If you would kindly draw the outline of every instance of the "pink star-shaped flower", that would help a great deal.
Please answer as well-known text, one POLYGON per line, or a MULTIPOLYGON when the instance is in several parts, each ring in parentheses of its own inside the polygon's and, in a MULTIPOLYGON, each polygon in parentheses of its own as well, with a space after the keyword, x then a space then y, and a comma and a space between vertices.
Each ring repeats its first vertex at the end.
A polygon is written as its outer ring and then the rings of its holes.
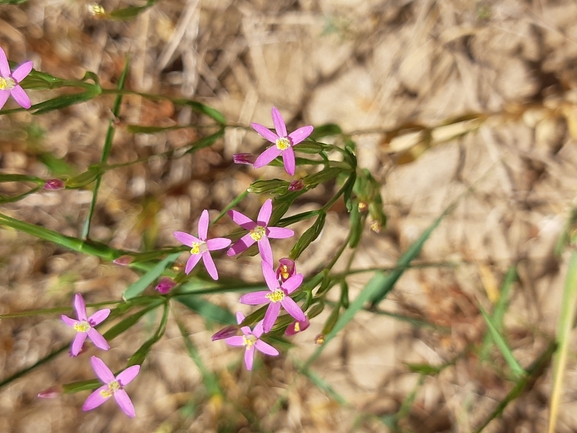
POLYGON ((211 251, 223 249, 227 247, 231 244, 231 240, 224 238, 207 239, 209 222, 209 217, 208 210, 204 210, 202 213, 198 223, 198 238, 187 233, 178 231, 174 232, 174 237, 180 242, 190 247, 191 256, 188 260, 185 269, 185 273, 189 274, 199 261, 202 258, 207 271, 214 280, 218 280, 218 273, 210 252, 211 251))
POLYGON ((274 145, 265 150, 254 162, 254 168, 259 168, 268 164, 281 154, 282 156, 285 169, 290 176, 294 175, 296 166, 293 147, 307 138, 314 130, 314 126, 306 126, 299 128, 291 133, 287 134, 286 124, 277 108, 273 106, 272 113, 273 123, 276 131, 276 135, 266 127, 256 123, 250 124, 256 132, 274 145))
POLYGON ((298 274, 294 275, 280 284, 276 277, 275 272, 269 263, 263 261, 262 266, 263 275, 270 291, 260 291, 251 293, 244 295, 240 298, 240 303, 251 305, 269 304, 263 320, 264 332, 266 333, 271 330, 280 312, 281 306, 294 318, 298 321, 303 321, 307 318, 301 309, 289 295, 297 289, 301 284, 303 280, 303 274, 298 274))
POLYGON ((27 109, 31 107, 31 101, 23 89, 19 84, 31 71, 33 67, 33 62, 29 61, 25 62, 17 67, 14 71, 11 71, 4 49, 0 48, 0 110, 4 106, 10 95, 11 95, 18 104, 24 108, 27 109))
MULTIPOLYGON (((263 321, 260 321, 252 331, 249 326, 244 326, 240 329, 244 335, 240 336, 235 336, 225 339, 225 343, 232 346, 245 346, 245 355, 244 359, 247 370, 252 370, 254 358, 255 349, 265 354, 272 356, 278 356, 279 352, 273 347, 260 339, 263 333, 263 321)), ((245 317, 241 312, 236 312, 237 324, 241 324, 245 317)))
POLYGON ((110 313, 110 309, 103 309, 98 311, 88 318, 87 317, 85 302, 81 294, 76 294, 74 298, 74 306, 78 320, 72 319, 65 315, 62 315, 61 318, 67 325, 73 327, 77 332, 76 336, 73 341, 70 352, 71 356, 78 356, 87 337, 93 342, 95 346, 103 350, 108 350, 110 347, 106 340, 94 327, 104 321, 110 313))
POLYGON ((274 227, 268 227, 272 211, 272 199, 268 199, 263 205, 260 210, 257 218, 257 222, 252 221, 247 216, 237 211, 231 210, 227 212, 234 222, 243 228, 249 230, 249 233, 245 235, 233 244, 227 252, 227 256, 232 256, 240 253, 248 248, 257 241, 260 254, 264 262, 273 263, 273 256, 269 238, 278 239, 288 238, 294 235, 294 231, 286 228, 274 227))
POLYGON ((105 384, 93 392, 89 396, 82 407, 83 411, 89 411, 101 405, 113 396, 121 409, 125 414, 132 418, 135 416, 135 410, 131 400, 124 388, 128 384, 137 376, 140 370, 140 365, 136 365, 129 367, 120 373, 115 377, 112 372, 101 359, 92 355, 91 360, 92 366, 97 376, 105 384))

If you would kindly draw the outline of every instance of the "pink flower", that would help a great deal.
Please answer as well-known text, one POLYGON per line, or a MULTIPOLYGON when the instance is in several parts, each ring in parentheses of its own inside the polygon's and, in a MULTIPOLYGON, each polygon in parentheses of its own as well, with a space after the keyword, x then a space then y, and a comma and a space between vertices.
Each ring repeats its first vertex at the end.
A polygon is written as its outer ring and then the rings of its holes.
POLYGON ((164 294, 162 295, 169 293, 172 288, 176 285, 175 281, 168 277, 163 277, 155 288, 155 290, 159 291, 159 293, 164 294))
POLYGON ((257 223, 251 220, 243 214, 234 210, 227 211, 229 215, 235 223, 239 225, 250 232, 234 243, 227 253, 229 257, 240 253, 248 248, 257 241, 260 254, 264 262, 270 263, 272 267, 273 257, 271 246, 268 238, 279 239, 287 238, 294 235, 294 231, 289 229, 277 227, 268 227, 272 211, 272 199, 268 199, 263 205, 260 210, 257 219, 257 223))
POLYGON ((280 281, 284 282, 296 274, 296 269, 295 262, 288 258, 280 258, 279 261, 279 266, 276 272, 276 278, 280 281))
POLYGON ((175 238, 182 243, 190 247, 191 256, 188 260, 185 269, 185 273, 189 274, 199 261, 202 258, 207 271, 214 280, 218 280, 218 272, 209 251, 224 249, 231 244, 231 240, 224 238, 216 238, 207 240, 209 221, 209 217, 208 210, 204 210, 202 213, 198 223, 198 238, 186 233, 178 231, 174 232, 175 238))
MULTIPOLYGON (((255 350, 256 349, 265 354, 272 356, 278 356, 279 352, 273 347, 260 339, 263 333, 263 321, 261 321, 255 326, 254 330, 251 331, 250 327, 246 326, 242 327, 241 330, 244 335, 242 336, 235 336, 227 338, 225 341, 228 345, 235 346, 245 346, 245 355, 244 359, 247 370, 252 370, 255 350)), ((241 324, 245 317, 241 312, 236 312, 237 324, 241 324)))
POLYGON ((18 66, 12 73, 4 50, 0 47, 0 109, 2 109, 10 95, 11 95, 19 105, 26 109, 30 108, 31 102, 29 98, 23 89, 19 84, 31 71, 33 67, 33 61, 28 61, 18 66))
POLYGON ((290 324, 287 328, 285 332, 285 334, 291 336, 296 334, 305 330, 309 327, 310 323, 308 317, 307 318, 305 314, 305 320, 303 321, 295 321, 290 324))
POLYGON ((93 342, 95 346, 103 350, 108 350, 110 347, 105 339, 94 327, 104 321, 110 313, 110 309, 103 309, 98 311, 88 318, 87 317, 85 303, 81 294, 76 294, 74 298, 74 307, 76 311, 78 320, 72 319, 65 315, 61 316, 62 320, 69 326, 73 327, 77 332, 75 339, 73 341, 70 352, 71 356, 77 356, 80 352, 87 336, 93 342))
POLYGON ((259 135, 274 144, 263 152, 256 160, 254 164, 254 168, 259 168, 268 164, 281 154, 282 156, 285 168, 289 175, 294 175, 296 165, 293 147, 307 138, 313 131, 313 126, 304 126, 287 135, 286 125, 280 113, 277 108, 273 107, 272 112, 273 123, 276 131, 276 135, 264 126, 253 122, 251 125, 259 135))
POLYGON ((296 303, 289 295, 297 289, 301 285, 303 278, 303 274, 296 274, 280 284, 276 277, 275 272, 269 263, 263 261, 262 266, 263 275, 270 291, 260 291, 251 293, 244 295, 240 298, 240 303, 251 305, 269 304, 263 320, 264 330, 265 333, 269 332, 272 328, 280 312, 281 306, 294 318, 298 321, 304 321, 307 317, 296 303))
POLYGON ((123 412, 131 418, 135 417, 135 410, 131 400, 123 387, 128 384, 137 376, 140 370, 140 365, 136 365, 129 367, 120 373, 115 377, 112 372, 101 359, 92 355, 91 360, 92 366, 97 376, 105 384, 94 391, 87 399, 82 407, 83 411, 89 411, 101 405, 114 395, 115 400, 123 412))

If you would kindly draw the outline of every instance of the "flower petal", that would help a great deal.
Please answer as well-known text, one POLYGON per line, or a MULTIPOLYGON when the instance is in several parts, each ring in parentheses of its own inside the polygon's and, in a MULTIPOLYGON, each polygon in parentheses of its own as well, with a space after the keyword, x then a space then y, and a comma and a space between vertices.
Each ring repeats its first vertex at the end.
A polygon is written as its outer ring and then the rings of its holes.
POLYGON ((244 346, 244 337, 242 336, 234 336, 225 339, 225 343, 231 346, 244 346))
POLYGON ((305 126, 300 128, 299 128, 291 133, 290 135, 289 133, 289 138, 290 138, 293 146, 298 144, 303 141, 313 132, 314 128, 313 126, 305 126))
POLYGON ((0 76, 6 78, 10 76, 10 69, 8 61, 5 53, 3 49, 1 47, 0 50, 0 76))
POLYGON ((118 405, 123 412, 131 418, 135 417, 135 410, 130 398, 124 389, 118 389, 114 394, 115 399, 118 405))
POLYGON ((243 228, 247 230, 252 230, 256 225, 256 223, 243 214, 239 212, 234 210, 229 210, 228 214, 235 223, 243 228))
POLYGON ((226 238, 213 238, 215 239, 210 239, 206 241, 206 245, 208 250, 211 251, 223 249, 227 247, 231 244, 231 240, 226 238))
POLYGON ((8 99, 10 95, 10 91, 8 90, 0 90, 0 109, 2 109, 8 99))
POLYGON ((267 199, 263 204, 260 210, 257 218, 257 222, 259 225, 266 226, 269 222, 272 212, 272 199, 267 199))
POLYGON ((247 348, 245 352, 244 361, 245 359, 245 365, 247 369, 247 370, 251 371, 252 370, 254 358, 255 348, 254 346, 250 346, 252 347, 247 348))
POLYGON ((272 107, 272 115, 273 123, 275 127, 275 129, 279 137, 285 137, 287 136, 287 132, 286 125, 279 111, 276 107, 272 107))
POLYGON ((265 237, 258 241, 258 245, 259 251, 263 261, 272 265, 273 261, 273 256, 272 249, 270 243, 270 242, 266 236, 265 237))
POLYGON ((101 392, 108 390, 108 384, 100 387, 91 393, 83 405, 82 410, 84 411, 88 411, 100 406, 110 398, 110 396, 105 397, 101 392))
POLYGON ((202 256, 202 254, 192 254, 189 258, 185 267, 185 273, 188 275, 197 264, 200 260, 202 256))
POLYGON ((30 73, 33 68, 33 62, 31 61, 27 61, 18 66, 11 74, 13 79, 18 83, 19 83, 30 73))
POLYGON ((283 283, 281 287, 285 290, 290 294, 297 288, 301 285, 304 278, 303 274, 295 274, 284 282, 283 283))
POLYGON ((269 129, 266 127, 260 124, 255 123, 251 123, 252 128, 260 135, 267 140, 273 143, 277 142, 276 141, 279 137, 269 129))
POLYGON ((202 241, 201 240, 187 233, 179 231, 175 231, 173 234, 176 239, 183 244, 187 246, 192 247, 193 242, 194 243, 199 243, 202 241))
POLYGON ((257 340, 254 345, 256 349, 265 354, 272 356, 278 356, 279 354, 278 350, 273 347, 267 343, 261 340, 257 340))
POLYGON ((258 156, 253 166, 255 169, 260 168, 268 164, 280 155, 283 152, 274 145, 268 148, 262 153, 258 156))
POLYGON ((87 333, 83 332, 78 332, 75 337, 72 344, 70 352, 71 356, 78 356, 78 355, 82 349, 82 348, 87 336, 87 333))
POLYGON ((77 293, 74 298, 74 307, 77 314, 77 317, 79 321, 87 321, 85 302, 81 294, 77 293))
POLYGON ((201 215, 198 222, 198 235, 201 240, 206 241, 206 240, 208 233, 209 219, 209 215, 208 210, 204 210, 201 215))
POLYGON ((266 283, 270 290, 273 291, 280 287, 275 273, 271 264, 266 262, 262 262, 261 266, 263 275, 266 283))
POLYGON ((61 319, 63 320, 66 325, 73 327, 78 321, 74 319, 69 318, 68 316, 62 315, 61 314, 61 319))
POLYGON ((256 242, 250 235, 250 232, 242 237, 242 238, 235 242, 227 252, 227 256, 232 256, 240 253, 244 251, 256 242))
POLYGON ((129 384, 139 373, 141 365, 134 365, 129 367, 117 375, 116 380, 123 386, 125 386, 129 384))
POLYGON ((274 325, 279 315, 281 307, 281 303, 277 302, 271 302, 268 307, 264 317, 263 323, 263 327, 264 333, 268 333, 274 325))
POLYGON ((210 251, 205 251, 202 255, 203 261, 206 269, 209 274, 213 280, 218 280, 218 273, 214 262, 209 252, 210 251))
POLYGON ((289 175, 293 176, 295 173, 296 168, 295 155, 294 151, 291 146, 282 152, 283 161, 285 169, 289 175))
POLYGON ((28 96, 20 85, 16 85, 11 89, 11 94, 15 101, 22 107, 28 110, 31 106, 31 102, 28 96))
POLYGON ((91 326, 95 326, 99 324, 105 320, 109 315, 111 310, 109 309, 103 309, 96 312, 87 319, 87 320, 91 326))
POLYGON ((264 332, 263 326, 263 322, 261 319, 254 328, 253 332, 252 333, 256 338, 260 338, 264 332))
POLYGON ((92 366, 96 374, 102 382, 108 384, 115 380, 115 376, 112 372, 101 359, 94 356, 91 356, 91 362, 92 366))
POLYGON ((91 328, 86 333, 95 346, 102 350, 109 350, 110 346, 106 340, 96 329, 92 328, 91 328))
POLYGON ((294 235, 294 231, 290 229, 277 227, 267 227, 267 231, 266 235, 268 238, 277 239, 282 239, 291 237, 294 235))
POLYGON ((237 314, 235 315, 238 326, 239 325, 244 321, 245 317, 245 315, 241 312, 240 311, 235 313, 237 314))
POLYGON ((270 295, 271 291, 258 291, 243 295, 239 300, 240 303, 250 305, 258 305, 268 303, 271 301, 265 296, 270 295))
POLYGON ((281 301, 281 303, 284 309, 294 318, 298 321, 303 321, 307 318, 301 309, 291 297, 287 296, 281 301))

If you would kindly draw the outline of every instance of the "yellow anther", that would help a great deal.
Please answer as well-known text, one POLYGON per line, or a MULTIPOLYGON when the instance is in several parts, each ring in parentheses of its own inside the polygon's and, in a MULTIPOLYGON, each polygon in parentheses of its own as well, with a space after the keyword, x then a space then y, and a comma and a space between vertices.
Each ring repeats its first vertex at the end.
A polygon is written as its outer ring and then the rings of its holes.
POLYGON ((193 244, 192 242, 192 247, 190 251, 191 254, 196 255, 200 253, 200 244, 196 242, 194 242, 193 244))
POLYGON ((276 290, 266 295, 266 299, 267 297, 271 302, 276 303, 281 302, 284 298, 285 297, 285 293, 282 289, 278 288, 276 290))
POLYGON ((245 334, 243 337, 243 345, 248 347, 249 349, 256 341, 256 337, 252 335, 246 336, 245 334))
POLYGON ((96 3, 95 3, 88 5, 88 9, 91 14, 96 17, 105 15, 106 13, 104 8, 100 5, 96 3))
POLYGON ((75 323, 73 327, 78 332, 87 332, 91 327, 89 323, 85 321, 82 321, 75 323))
POLYGON ((290 147, 290 142, 288 138, 286 138, 282 137, 284 138, 279 138, 277 139, 275 144, 278 149, 283 151, 290 147))
POLYGON ((258 226, 254 228, 254 229, 250 231, 250 235, 252 239, 256 241, 260 241, 266 234, 266 228, 262 226, 258 226))
POLYGON ((300 324, 299 322, 295 322, 294 331, 296 332, 300 332, 300 324))
POLYGON ((0 90, 9 90, 13 89, 16 83, 15 82, 12 78, 9 77, 7 78, 0 77, 0 90))
POLYGON ((121 389, 121 387, 117 380, 114 380, 114 381, 108 384, 108 388, 106 389, 101 390, 100 393, 102 397, 107 398, 111 397, 114 393, 120 389, 121 389))
POLYGON ((289 273, 288 266, 286 265, 281 265, 280 268, 280 273, 283 280, 287 280, 288 279, 290 275, 289 273))

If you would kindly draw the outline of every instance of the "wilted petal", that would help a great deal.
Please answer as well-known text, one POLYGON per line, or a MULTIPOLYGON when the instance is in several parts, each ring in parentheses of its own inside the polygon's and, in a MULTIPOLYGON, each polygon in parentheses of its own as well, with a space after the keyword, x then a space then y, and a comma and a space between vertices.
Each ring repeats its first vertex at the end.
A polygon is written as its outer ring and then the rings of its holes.
POLYGON ((267 237, 265 236, 260 240, 258 241, 258 245, 259 251, 263 261, 272 265, 273 261, 273 255, 271 246, 269 241, 267 237))
POLYGON ((179 231, 175 231, 173 234, 176 239, 183 244, 187 246, 192 247, 193 242, 194 243, 199 243, 202 241, 201 240, 187 233, 179 231))
POLYGON ((213 280, 218 280, 218 273, 214 262, 209 252, 207 251, 202 254, 204 264, 207 271, 213 280))
POLYGON ((11 94, 15 101, 22 107, 28 110, 31 106, 31 102, 28 96, 20 85, 15 85, 11 90, 11 94))
POLYGON ((92 366, 96 374, 102 382, 107 384, 115 380, 115 376, 111 371, 101 359, 94 356, 91 356, 91 362, 92 366))
POLYGON ((108 400, 109 397, 104 397, 100 392, 108 390, 108 385, 105 385, 92 392, 86 400, 82 408, 83 411, 88 411, 98 407, 108 400))
POLYGON ((243 295, 239 300, 240 303, 250 305, 256 305, 265 304, 271 301, 266 297, 272 292, 268 291, 258 291, 243 295))
POLYGON ((301 285, 304 278, 303 274, 296 274, 284 282, 283 281, 282 288, 284 289, 290 294, 295 290, 301 285))
POLYGON ((82 332, 78 332, 75 337, 72 344, 70 354, 73 356, 77 356, 80 352, 86 339, 87 335, 86 333, 82 332))
POLYGON ((79 293, 75 295, 74 300, 74 307, 77 314, 77 317, 79 321, 87 321, 86 310, 85 303, 81 294, 80 295, 79 293))
POLYGON ((140 365, 134 365, 129 367, 117 375, 116 380, 123 386, 125 386, 131 382, 139 373, 140 369, 140 365))
POLYGON ((278 350, 273 347, 267 343, 261 340, 257 340, 255 343, 255 347, 261 352, 268 355, 273 356, 278 356, 279 354, 278 350))
POLYGON ((252 128, 260 135, 267 140, 273 143, 275 143, 278 138, 279 138, 276 134, 271 131, 266 127, 260 124, 255 123, 251 123, 252 128))
POLYGON ((242 336, 234 336, 225 339, 225 343, 232 346, 243 346, 244 344, 244 337, 242 336))
POLYGON ((8 61, 5 53, 3 49, 0 46, 0 75, 5 78, 6 78, 10 76, 10 69, 8 61))
POLYGON ((290 138, 293 145, 293 146, 296 145, 304 140, 313 132, 314 128, 313 126, 306 126, 299 128, 291 133, 288 137, 290 138))
POLYGON ((281 307, 281 303, 276 302, 271 302, 268 307, 264 317, 263 324, 263 329, 266 334, 271 330, 275 323, 279 315, 281 307))
POLYGON ((87 334, 90 339, 94 344, 97 347, 102 350, 109 350, 110 347, 108 343, 104 337, 96 330, 96 329, 92 328, 87 331, 87 334))
POLYGON ((287 280, 291 277, 296 274, 296 266, 294 261, 288 258, 281 258, 279 261, 279 265, 276 272, 275 277, 283 282, 287 280))
POLYGON ((286 149, 282 152, 284 167, 288 174, 292 176, 295 174, 296 167, 295 156, 294 150, 293 151, 292 147, 286 149))
POLYGON ((296 321, 291 323, 287 328, 285 332, 286 335, 294 335, 307 329, 310 325, 308 318, 305 313, 305 320, 303 321, 296 321))
POLYGON ((294 231, 290 229, 278 227, 267 227, 267 237, 274 239, 282 239, 291 237, 294 235, 294 231))
POLYGON ((250 233, 245 235, 242 238, 235 242, 227 252, 227 256, 232 256, 238 254, 239 254, 244 251, 256 242, 255 241, 252 237, 251 238, 250 233))
POLYGON ((202 256, 202 254, 192 254, 187 261, 187 263, 185 267, 185 273, 188 275, 197 264, 200 260, 202 256))
POLYGON ((244 358, 245 360, 245 365, 247 369, 247 370, 251 371, 253 366, 255 348, 254 346, 250 346, 252 347, 246 349, 244 358))
POLYGON ((114 394, 115 399, 117 403, 123 412, 127 415, 132 418, 135 416, 135 410, 130 398, 124 389, 118 389, 114 394))
POLYGON ((279 137, 286 137, 287 135, 286 125, 279 111, 276 107, 272 107, 272 117, 274 126, 277 133, 279 137))
POLYGON ((209 215, 208 210, 204 210, 201 215, 198 224, 198 235, 201 240, 205 241, 207 237, 208 233, 209 219, 209 215))
POLYGON ((301 309, 291 297, 287 296, 281 301, 281 303, 284 309, 294 318, 298 321, 303 321, 307 318, 301 309))
POLYGON ((256 223, 243 214, 237 211, 233 210, 228 210, 228 214, 235 223, 243 228, 247 230, 252 230, 256 225, 256 223))
POLYGON ((89 317, 87 321, 89 322, 91 326, 95 326, 99 324, 105 320, 109 315, 110 313, 110 309, 103 309, 96 312, 91 316, 89 317))
POLYGON ((280 155, 283 152, 274 145, 265 150, 265 151, 258 156, 253 166, 255 168, 260 168, 268 164, 280 155))
POLYGON ((210 251, 218 250, 223 249, 227 247, 231 244, 231 240, 226 238, 213 238, 215 239, 210 239, 206 241, 207 249, 210 251))
POLYGON ((31 61, 27 61, 17 67, 12 73, 12 78, 18 83, 22 81, 31 71, 33 68, 33 62, 31 61))

